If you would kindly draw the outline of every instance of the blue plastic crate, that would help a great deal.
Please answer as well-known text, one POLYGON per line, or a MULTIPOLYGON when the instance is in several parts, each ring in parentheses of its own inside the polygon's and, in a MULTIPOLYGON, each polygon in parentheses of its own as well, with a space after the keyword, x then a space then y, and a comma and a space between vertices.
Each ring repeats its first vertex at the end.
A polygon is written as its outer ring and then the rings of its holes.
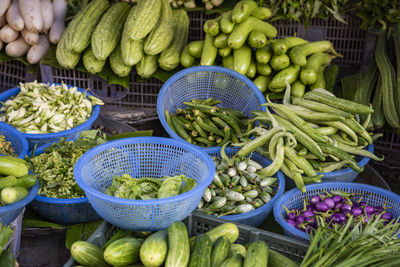
POLYGON ((182 103, 195 99, 206 99, 211 97, 222 102, 218 106, 239 110, 249 117, 252 117, 251 111, 256 110, 266 111, 265 106, 259 106, 266 103, 265 97, 259 90, 251 80, 235 71, 226 68, 214 66, 196 66, 181 71, 170 77, 160 90, 157 101, 157 113, 162 125, 169 135, 174 139, 186 142, 170 128, 165 119, 165 110, 170 113, 175 112, 177 108, 181 108, 185 109, 187 107, 182 103))
MULTIPOLYGON (((92 115, 87 121, 69 130, 64 131, 55 133, 41 134, 32 134, 22 133, 27 140, 29 145, 29 150, 32 150, 35 146, 37 147, 54 142, 58 141, 64 137, 69 140, 73 140, 77 139, 82 131, 89 130, 91 129, 94 122, 98 117, 100 113, 100 106, 96 104, 93 108, 92 115)), ((0 101, 5 102, 9 98, 16 95, 20 92, 20 88, 16 87, 8 90, 0 94, 0 101)), ((85 92, 85 90, 81 88, 76 88, 80 92, 85 92)), ((71 85, 67 85, 68 88, 75 87, 71 85)), ((90 92, 86 92, 87 95, 92 95, 90 92)), ((54 83, 54 85, 59 85, 61 84, 54 83)), ((2 106, 0 103, 0 107, 2 106)), ((52 85, 52 83, 49 84, 52 85)))
POLYGON ((363 201, 371 205, 378 206, 376 205, 384 206, 385 202, 387 207, 390 207, 389 211, 393 214, 394 218, 400 217, 400 196, 390 191, 369 185, 357 183, 333 182, 314 184, 306 186, 306 192, 302 193, 299 189, 293 189, 283 194, 274 204, 274 215, 275 219, 280 225, 283 228, 285 235, 306 242, 310 242, 307 233, 301 231, 289 225, 286 221, 286 212, 283 206, 290 210, 296 208, 303 208, 304 204, 303 199, 307 200, 318 193, 328 192, 332 190, 339 190, 351 193, 363 194, 363 201))
MULTIPOLYGON (((274 176, 274 177, 278 178, 278 185, 277 190, 275 194, 271 200, 266 204, 256 209, 246 213, 241 214, 221 216, 220 218, 226 220, 251 226, 257 227, 261 225, 269 215, 272 210, 274 204, 277 199, 284 193, 285 189, 285 181, 284 176, 282 172, 278 171, 274 176)), ((262 156, 256 152, 254 152, 251 157, 251 159, 259 163, 263 168, 271 164, 270 160, 262 156)), ((204 150, 211 156, 220 156, 221 148, 205 148, 204 150)), ((236 148, 226 148, 225 152, 228 156, 232 156, 240 149, 236 148)))
POLYGON ((212 181, 215 171, 215 166, 210 156, 203 151, 189 144, 171 139, 155 137, 138 137, 122 139, 106 143, 89 150, 80 158, 75 166, 74 173, 78 185, 85 191, 90 203, 99 215, 105 220, 121 228, 131 230, 151 231, 168 228, 171 223, 177 220, 181 220, 188 216, 198 205, 206 188, 212 181), (196 180, 197 186, 188 192, 168 198, 149 200, 134 200, 118 198, 104 194, 105 189, 111 185, 113 176, 129 174, 133 177, 150 177, 159 178, 165 176, 185 175, 196 180))
MULTIPOLYGON (((64 225, 68 225, 92 221, 100 219, 100 218, 90 204, 87 197, 78 198, 64 199, 53 198, 37 195, 34 199, 30 205, 32 208, 34 210, 44 218, 49 221, 64 225)), ((52 144, 47 144, 35 150, 35 156, 43 153, 45 148, 52 144)))
POLYGON ((7 140, 12 143, 11 144, 19 158, 24 159, 26 154, 28 153, 28 149, 29 147, 28 143, 26 139, 21 132, 20 132, 15 128, 8 124, 3 122, 0 122, 0 134, 5 136, 6 140, 7 140))

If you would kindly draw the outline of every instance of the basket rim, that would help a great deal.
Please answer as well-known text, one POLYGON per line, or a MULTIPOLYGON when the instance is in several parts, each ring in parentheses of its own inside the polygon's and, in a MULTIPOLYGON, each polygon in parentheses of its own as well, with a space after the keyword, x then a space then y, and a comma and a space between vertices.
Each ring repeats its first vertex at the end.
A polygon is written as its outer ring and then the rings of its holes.
MULTIPOLYGON (((219 217, 219 218, 227 220, 236 221, 248 219, 248 218, 257 216, 258 215, 265 212, 266 209, 271 208, 271 210, 274 204, 280 196, 284 193, 285 189, 285 178, 282 172, 280 170, 273 176, 277 176, 279 182, 278 183, 278 190, 274 196, 273 196, 269 202, 263 205, 258 208, 246 213, 231 215, 227 215, 219 217)), ((219 147, 213 148, 209 147, 211 148, 205 148, 204 150, 209 154, 213 153, 217 153, 222 149, 219 147)), ((256 155, 266 160, 270 165, 272 163, 269 159, 263 156, 256 152, 253 152, 251 159, 254 155, 256 155)), ((229 147, 227 148, 234 151, 232 152, 235 152, 240 149, 237 147, 229 147)))
POLYGON ((88 196, 97 198, 120 205, 149 206, 165 204, 176 202, 192 197, 199 193, 204 192, 205 188, 212 182, 215 172, 215 166, 210 156, 202 150, 195 147, 193 145, 169 138, 161 137, 133 137, 129 138, 125 138, 112 141, 102 144, 91 149, 79 158, 74 168, 74 176, 77 183, 80 187, 88 196), (85 182, 81 176, 81 172, 84 166, 85 162, 87 162, 90 157, 104 151, 119 145, 134 144, 147 144, 145 143, 166 144, 177 147, 182 147, 197 155, 207 166, 210 173, 207 178, 193 189, 182 194, 166 198, 146 200, 134 200, 121 198, 110 196, 92 188, 92 187, 85 182))
MULTIPOLYGON (((169 87, 179 79, 186 75, 191 73, 208 71, 209 72, 215 72, 224 73, 236 78, 240 80, 248 86, 253 92, 259 101, 261 105, 266 103, 265 97, 257 87, 250 79, 243 75, 233 70, 226 68, 218 66, 193 66, 180 71, 171 76, 162 86, 157 97, 157 111, 158 117, 163 127, 172 139, 178 140, 189 144, 192 146, 202 149, 202 147, 189 143, 178 135, 171 129, 166 121, 165 116, 164 110, 160 110, 163 106, 162 101, 167 94, 169 87)), ((266 111, 266 107, 262 105, 262 111, 266 111)), ((218 146, 214 147, 209 148, 221 148, 218 146)))
MULTIPOLYGON (((349 167, 342 170, 332 172, 322 173, 323 175, 322 179, 327 178, 332 178, 338 175, 348 175, 348 174, 356 172, 357 171, 355 171, 349 167)), ((363 166, 367 165, 370 160, 370 158, 368 157, 362 157, 358 164, 361 167, 365 167, 363 166)), ((374 151, 374 146, 375 145, 371 144, 366 147, 369 152, 373 153, 374 151)), ((318 174, 321 174, 319 171, 318 174)))
MULTIPOLYGON (((306 186, 306 193, 310 190, 327 188, 338 187, 342 189, 351 189, 355 188, 359 190, 363 190, 379 194, 385 196, 394 200, 395 201, 400 203, 400 195, 395 194, 395 193, 382 188, 366 184, 359 183, 337 182, 326 182, 322 183, 317 183, 306 186)), ((283 210, 282 206, 284 202, 293 197, 300 194, 303 194, 299 189, 295 188, 288 191, 281 195, 274 205, 273 210, 274 215, 275 219, 282 228, 290 234, 305 240, 309 240, 308 234, 288 225, 287 223, 281 215, 281 211, 283 210)))
POLYGON ((23 134, 14 127, 11 125, 4 122, 0 121, 0 128, 4 128, 5 130, 10 132, 10 134, 14 136, 21 142, 22 148, 21 152, 18 154, 18 158, 24 159, 26 154, 28 153, 29 148, 29 144, 27 140, 23 134))
POLYGON ((8 205, 0 207, 0 214, 5 213, 19 209, 24 207, 30 203, 34 199, 37 194, 39 187, 39 182, 37 181, 35 185, 30 188, 29 187, 30 191, 29 194, 23 199, 15 203, 8 205))
MULTIPOLYGON (((68 130, 63 131, 54 133, 40 134, 35 134, 21 133, 27 139, 43 139, 56 138, 74 133, 86 127, 94 122, 98 117, 100 113, 100 105, 94 105, 91 116, 86 121, 81 124, 74 127, 68 130)), ((17 95, 20 91, 20 87, 16 87, 8 90, 0 94, 0 101, 3 101, 9 98, 9 97, 17 95)), ((79 92, 86 92, 87 95, 93 96, 92 93, 79 87, 65 84, 68 89, 72 87, 76 87, 79 92)), ((63 85, 58 83, 51 83, 49 82, 44 84, 53 85, 63 85)))
MULTIPOLYGON (((34 199, 34 201, 35 201, 52 204, 80 204, 87 203, 88 201, 87 197, 75 198, 64 198, 66 199, 60 198, 56 198, 48 197, 37 194, 34 199)), ((55 141, 41 146, 36 149, 34 155, 35 156, 44 153, 44 149, 52 145, 53 144, 58 142, 59 141, 55 141)))

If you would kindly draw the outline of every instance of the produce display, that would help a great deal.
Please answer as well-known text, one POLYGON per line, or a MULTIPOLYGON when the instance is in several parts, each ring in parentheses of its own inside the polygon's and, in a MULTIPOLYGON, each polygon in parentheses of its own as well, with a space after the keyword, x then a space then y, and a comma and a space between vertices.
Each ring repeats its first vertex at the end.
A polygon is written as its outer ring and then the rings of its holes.
POLYGON ((65 139, 61 139, 58 143, 54 143, 45 149, 43 153, 36 156, 32 155, 28 160, 32 170, 39 182, 39 189, 38 194, 42 196, 54 198, 76 198, 85 197, 84 193, 77 184, 74 178, 73 171, 76 162, 83 154, 92 148, 107 141, 106 136, 98 134, 98 131, 84 131, 76 141, 66 141, 65 139))
POLYGON ((136 72, 143 78, 148 78, 157 71, 158 67, 170 71, 179 66, 179 56, 187 41, 189 25, 189 19, 187 13, 183 9, 173 10, 167 0, 155 0, 141 1, 135 6, 122 2, 117 2, 111 5, 108 0, 93 0, 78 12, 68 25, 57 48, 56 57, 59 64, 64 67, 72 69, 76 67, 82 58, 85 69, 92 74, 100 73, 105 67, 108 59, 109 66, 114 73, 120 77, 125 77, 129 75, 132 69, 136 64, 136 72))
POLYGON ((8 141, 4 135, 0 135, 0 154, 3 156, 17 156, 17 155, 10 141, 8 141))
POLYGON ((165 112, 166 120, 170 128, 181 137, 188 142, 196 145, 205 147, 222 146, 231 140, 236 143, 238 142, 243 132, 253 125, 252 124, 249 119, 241 111, 215 106, 222 102, 209 97, 209 99, 193 99, 189 102, 183 102, 189 108, 185 109, 180 108, 176 110, 176 114, 165 112))
POLYGON ((67 6, 65 0, 2 0, 0 6, 0 50, 5 46, 5 53, 9 56, 15 58, 26 56, 26 60, 31 64, 37 64, 46 55, 50 48, 51 44, 58 44, 65 27, 64 19, 66 14, 67 6))
POLYGON ((27 162, 21 159, 13 157, 7 156, 0 156, 0 188, 1 192, 0 193, 1 200, 0 202, 1 206, 5 206, 19 201, 23 199, 28 196, 28 189, 36 184, 37 180, 33 175, 28 173, 29 169, 27 162))
POLYGON ((295 36, 278 39, 274 39, 277 35, 277 29, 266 21, 271 18, 271 9, 263 7, 258 7, 255 1, 247 1, 238 2, 233 10, 227 12, 215 19, 206 21, 204 25, 206 36, 204 41, 193 41, 187 45, 181 57, 181 65, 186 68, 196 65, 219 65, 236 71, 250 78, 263 93, 267 92, 277 94, 285 90, 285 79, 293 86, 292 95, 302 97, 307 87, 312 90, 319 88, 332 90, 333 84, 328 81, 336 79, 337 71, 330 71, 328 76, 323 72, 335 57, 343 57, 334 50, 332 42, 325 40, 310 42, 295 36))
POLYGON ((341 191, 331 191, 323 194, 318 194, 311 197, 304 205, 303 209, 297 209, 287 210, 287 216, 286 220, 288 224, 304 232, 311 232, 321 226, 317 223, 321 221, 327 224, 346 224, 348 220, 352 219, 352 227, 357 224, 361 227, 365 227, 373 215, 376 217, 379 216, 387 225, 393 218, 392 213, 388 210, 390 207, 375 206, 362 200, 364 195, 357 194, 353 194, 341 191))
POLYGON ((213 158, 216 168, 216 173, 213 182, 205 191, 202 199, 197 209, 207 214, 222 216, 230 214, 239 214, 248 212, 258 208, 269 202, 277 191, 277 178, 267 176, 263 175, 263 169, 260 164, 250 159, 230 158, 225 154, 225 147, 221 148, 221 158, 214 156, 213 158))
MULTIPOLYGON (((193 9, 197 7, 196 2, 195 0, 168 0, 168 1, 171 5, 171 6, 175 8, 184 7, 188 9, 193 9)), ((224 1, 225 0, 202 0, 202 4, 204 4, 204 8, 207 10, 210 10, 221 5, 224 1)), ((123 0, 121 1, 133 3, 137 3, 137 0, 123 0)))
POLYGON ((89 119, 92 114, 93 105, 103 105, 102 101, 95 97, 86 95, 86 93, 79 92, 76 87, 68 88, 66 84, 56 85, 52 85, 35 82, 28 83, 20 83, 19 87, 21 91, 15 97, 11 97, 4 103, 0 110, 1 115, 0 120, 5 122, 13 126, 23 133, 36 134, 41 134, 59 132, 71 129, 83 123, 89 119))
POLYGON ((119 198, 143 200, 154 199, 158 199, 170 197, 182 194, 196 187, 196 181, 183 175, 171 177, 151 178, 147 177, 139 179, 131 177, 128 173, 121 176, 115 176, 110 187, 106 189, 105 194, 119 198))

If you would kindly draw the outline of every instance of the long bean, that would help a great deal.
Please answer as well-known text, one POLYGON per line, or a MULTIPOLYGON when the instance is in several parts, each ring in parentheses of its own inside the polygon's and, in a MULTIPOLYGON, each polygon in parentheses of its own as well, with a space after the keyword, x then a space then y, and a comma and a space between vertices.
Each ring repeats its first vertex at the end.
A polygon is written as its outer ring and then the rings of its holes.
POLYGON ((333 121, 335 122, 329 121, 322 121, 319 123, 326 125, 334 127, 349 135, 352 139, 354 142, 358 143, 358 138, 356 133, 349 127, 343 123, 338 121, 333 121))
POLYGON ((306 190, 304 182, 302 177, 299 171, 295 165, 291 162, 289 160, 285 159, 284 161, 284 165, 283 163, 281 169, 285 174, 285 175, 292 179, 295 183, 297 188, 302 192, 306 192, 306 190))
POLYGON ((329 136, 331 137, 331 138, 338 142, 345 144, 349 146, 358 146, 358 143, 353 142, 349 140, 347 140, 343 138, 338 134, 333 134, 329 136))
POLYGON ((345 126, 346 125, 356 133, 360 135, 362 137, 370 144, 372 144, 372 139, 370 135, 365 128, 361 125, 353 118, 351 119, 346 119, 344 122, 345 126))
POLYGON ((345 118, 351 118, 354 116, 350 113, 342 110, 316 101, 307 100, 303 98, 296 97, 292 97, 293 104, 308 108, 315 111, 336 114, 344 117, 345 118))
POLYGON ((317 174, 310 163, 303 157, 297 155, 296 151, 292 148, 288 146, 284 146, 284 148, 285 156, 299 168, 302 169, 307 176, 316 176, 317 174))
POLYGON ((382 158, 377 157, 376 155, 372 153, 367 150, 363 149, 359 147, 349 146, 348 145, 337 142, 336 145, 336 147, 346 152, 351 154, 358 155, 365 157, 368 157, 376 161, 382 161, 384 160, 384 156, 382 154, 382 158))
POLYGON ((330 154, 331 154, 336 157, 343 161, 348 161, 348 163, 349 167, 358 172, 362 172, 364 169, 364 167, 360 167, 354 159, 347 153, 331 145, 327 144, 320 144, 320 146, 323 152, 330 154))

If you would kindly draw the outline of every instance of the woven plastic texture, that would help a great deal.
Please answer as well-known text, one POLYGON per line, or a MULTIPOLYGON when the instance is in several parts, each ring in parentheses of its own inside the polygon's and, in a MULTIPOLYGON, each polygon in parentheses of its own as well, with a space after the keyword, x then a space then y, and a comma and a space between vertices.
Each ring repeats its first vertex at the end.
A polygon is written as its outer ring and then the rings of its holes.
POLYGON ((373 186, 364 184, 355 183, 331 182, 329 183, 314 184, 312 185, 306 186, 306 194, 297 189, 293 189, 283 194, 274 204, 274 216, 276 220, 284 230, 285 235, 307 242, 309 239, 307 234, 287 224, 284 218, 286 217, 286 212, 283 207, 283 206, 290 210, 294 208, 303 208, 303 200, 307 198, 307 200, 318 193, 328 192, 332 190, 339 190, 347 192, 360 194, 363 196, 362 200, 370 205, 377 206, 377 205, 391 207, 387 210, 392 213, 394 218, 400 217, 400 196, 390 191, 373 186))
MULTIPOLYGON (((308 248, 305 244, 294 239, 263 230, 253 227, 241 224, 236 224, 239 230, 239 236, 236 243, 244 244, 256 241, 264 241, 268 244, 269 248, 274 250, 298 262, 302 260, 308 248)), ((185 219, 183 221, 187 227, 188 235, 192 236, 204 233, 226 222, 227 221, 214 217, 208 216, 197 211, 195 211, 185 219)), ((116 231, 118 229, 107 222, 103 222, 89 238, 87 241, 98 246, 103 246, 116 231)), ((71 257, 62 267, 71 267, 75 266, 74 259, 71 257)))
POLYGON ((389 152, 400 152, 400 135, 396 132, 394 130, 380 129, 376 131, 383 134, 383 136, 375 141, 375 146, 377 150, 381 150, 389 152))
POLYGON ((147 231, 165 229, 174 221, 185 219, 198 205, 206 187, 211 183, 215 172, 215 167, 211 158, 204 152, 190 145, 167 138, 151 137, 139 137, 116 140, 96 147, 85 153, 78 161, 74 169, 75 178, 79 186, 85 191, 90 203, 99 215, 105 220, 123 229, 147 231), (137 178, 150 177, 159 178, 165 176, 183 175, 196 180, 197 186, 188 192, 168 198, 149 200, 134 200, 118 198, 104 194, 105 189, 111 185, 113 176, 127 174, 137 178))
MULTIPOLYGON (((343 182, 353 182, 357 177, 360 173, 355 171, 350 168, 345 169, 333 172, 326 173, 322 173, 325 175, 322 178, 322 182, 334 182, 338 181, 343 182)), ((357 162, 360 167, 365 167, 371 159, 367 157, 356 157, 357 162)), ((296 187, 294 181, 285 175, 286 185, 286 189, 292 189, 296 187)), ((372 153, 374 152, 374 145, 372 144, 367 147, 368 151, 372 153)))
MULTIPOLYGON (((77 139, 82 131, 89 130, 91 129, 94 122, 98 117, 100 113, 100 106, 95 104, 91 117, 87 121, 69 130, 64 131, 56 133, 40 134, 31 134, 23 133, 23 136, 27 139, 29 146, 29 150, 32 150, 36 145, 37 147, 57 141, 64 137, 68 140, 73 140, 77 139)), ((20 92, 20 88, 16 87, 0 94, 0 101, 4 102, 9 98, 16 95, 20 92)), ((81 92, 85 92, 86 91, 78 87, 77 90, 81 92)), ((68 88, 75 86, 68 85, 68 88)), ((92 95, 88 92, 86 92, 88 95, 92 95)))
MULTIPOLYGON (((30 207, 47 220, 53 222, 64 225, 69 225, 79 223, 88 222, 100 219, 100 218, 90 204, 87 197, 67 199, 59 199, 53 198, 37 195, 30 205, 30 207)), ((43 150, 51 144, 46 145, 42 146, 35 150, 35 157, 45 151, 43 150)))
POLYGON ((8 205, 0 207, 0 220, 2 224, 8 225, 14 221, 17 217, 23 210, 25 206, 29 204, 35 197, 37 194, 39 187, 39 183, 37 182, 34 186, 28 189, 28 196, 21 200, 15 203, 8 205))
MULTIPOLYGON (((226 220, 251 226, 257 227, 261 225, 269 215, 272 210, 273 205, 278 198, 284 193, 285 189, 285 182, 284 175, 280 171, 273 176, 278 178, 278 186, 274 196, 268 203, 252 211, 245 213, 241 214, 221 216, 220 218, 226 220)), ((251 159, 259 163, 263 168, 271 164, 271 161, 262 156, 255 152, 252 155, 251 159)), ((211 156, 216 156, 220 157, 220 148, 206 148, 205 151, 211 156)), ((238 151, 238 148, 226 148, 226 154, 231 157, 238 151)))
POLYGON ((0 65, 0 92, 13 88, 21 82, 32 81, 36 78, 27 71, 27 67, 22 63, 18 61, 14 60, 13 61, 5 62, 1 62, 0 65))
POLYGON ((176 140, 185 141, 170 128, 166 121, 165 114, 165 110, 170 113, 175 112, 177 108, 187 108, 183 103, 195 99, 206 99, 211 97, 221 101, 218 106, 239 110, 248 116, 252 118, 251 111, 256 110, 261 110, 265 111, 265 107, 260 107, 260 105, 266 103, 265 98, 256 86, 246 77, 232 70, 220 67, 212 66, 198 66, 185 69, 172 76, 163 86, 160 91, 157 101, 157 113, 162 125, 169 135, 176 140))
POLYGON ((20 245, 21 241, 22 223, 23 216, 25 211, 24 207, 21 212, 17 217, 10 225, 14 232, 13 233, 7 245, 7 249, 8 247, 16 259, 17 258, 19 254, 20 245))
POLYGON ((19 158, 24 159, 26 154, 28 153, 28 150, 29 146, 27 141, 23 134, 9 124, 2 122, 0 122, 0 135, 3 135, 11 144, 19 158))

